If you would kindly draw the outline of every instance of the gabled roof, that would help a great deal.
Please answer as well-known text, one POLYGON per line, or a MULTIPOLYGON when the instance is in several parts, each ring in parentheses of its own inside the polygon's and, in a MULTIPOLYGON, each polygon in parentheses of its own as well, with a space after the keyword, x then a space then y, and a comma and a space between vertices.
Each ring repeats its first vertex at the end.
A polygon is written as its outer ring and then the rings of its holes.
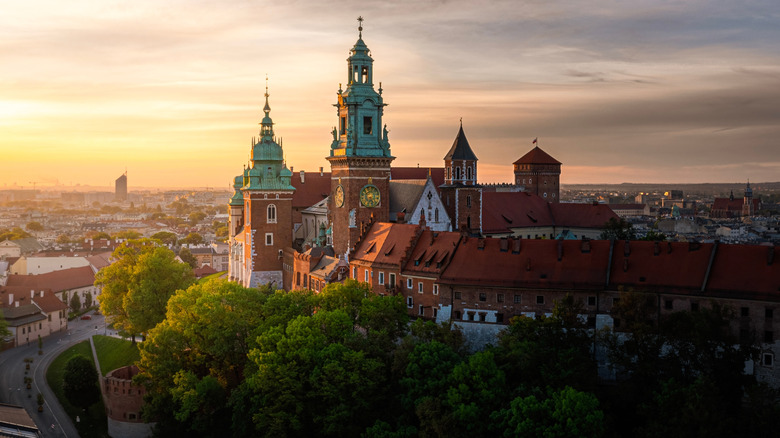
POLYGON ((662 242, 658 243, 647 241, 616 241, 612 261, 610 284, 628 286, 638 290, 649 288, 664 290, 673 289, 679 292, 685 290, 694 291, 701 288, 708 266, 713 244, 691 244, 684 242, 662 242))
POLYGON ((8 275, 7 287, 20 287, 28 290, 40 290, 49 289, 56 293, 73 289, 92 286, 95 280, 93 271, 91 266, 82 266, 84 267, 71 268, 38 275, 8 275))
POLYGON ((717 293, 733 291, 750 291, 746 297, 757 299, 776 298, 780 293, 780 246, 768 246, 720 244, 718 248, 706 289, 709 293, 717 293))
POLYGON ((444 270, 452 258, 461 239, 461 234, 456 232, 435 232, 430 230, 426 230, 421 233, 416 245, 412 250, 410 258, 405 265, 403 272, 437 275, 444 270))
POLYGON ((444 158, 444 160, 470 160, 477 161, 477 158, 470 146, 461 125, 452 146, 444 158))
POLYGON ((514 165, 521 164, 555 164, 560 165, 561 163, 537 146, 513 163, 514 165))
POLYGON ((606 280, 606 268, 609 255, 609 241, 588 241, 519 239, 469 238, 461 241, 453 258, 440 277, 440 282, 446 284, 522 288, 565 288, 573 290, 590 290, 603 288, 606 280))
POLYGON ((11 240, 11 242, 19 246, 23 254, 27 253, 31 253, 41 251, 44 249, 42 245, 36 239, 32 237, 17 239, 11 240))
POLYGON ((291 179, 291 184, 295 189, 292 200, 292 204, 293 208, 304 208, 309 207, 323 200, 330 194, 331 188, 331 172, 304 172, 304 179, 301 183, 301 172, 293 172, 291 179))
POLYGON ((359 245, 350 257, 350 261, 360 261, 370 263, 386 264, 399 266, 404 258, 407 250, 412 244, 419 228, 419 225, 407 224, 380 223, 374 223, 366 234, 361 240, 359 245))
POLYGON ((438 187, 444 183, 444 176, 445 172, 443 167, 391 167, 391 180, 426 180, 429 174, 435 186, 438 187))
POLYGON ((407 213, 411 214, 418 202, 424 190, 427 180, 393 180, 389 181, 389 186, 390 204, 389 209, 392 218, 397 214, 405 209, 407 213))
POLYGON ((549 203, 537 195, 526 192, 486 192, 482 194, 483 216, 483 232, 487 234, 508 233, 515 229, 551 226, 573 228, 602 228, 610 218, 619 218, 609 206, 604 204, 549 203))
POLYGON ((540 197, 526 192, 483 192, 482 197, 483 232, 487 234, 508 233, 514 228, 523 228, 552 226, 554 222, 548 203, 540 197))

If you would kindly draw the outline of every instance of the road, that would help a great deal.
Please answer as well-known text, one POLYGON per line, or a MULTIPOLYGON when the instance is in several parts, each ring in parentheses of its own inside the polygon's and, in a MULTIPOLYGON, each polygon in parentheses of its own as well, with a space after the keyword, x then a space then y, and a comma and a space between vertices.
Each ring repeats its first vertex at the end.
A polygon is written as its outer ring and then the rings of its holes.
POLYGON ((75 320, 69 322, 68 330, 54 334, 45 339, 43 345, 44 355, 38 356, 37 339, 28 345, 20 346, 0 353, 0 402, 23 406, 36 423, 43 437, 48 438, 75 438, 79 436, 72 422, 47 384, 45 376, 47 368, 58 355, 71 346, 84 340, 97 333, 104 334, 104 321, 102 315, 93 315, 91 320, 75 320), (32 389, 27 390, 24 384, 25 357, 34 358, 27 376, 33 377, 32 389), (37 392, 43 393, 45 399, 44 412, 37 412, 37 392))

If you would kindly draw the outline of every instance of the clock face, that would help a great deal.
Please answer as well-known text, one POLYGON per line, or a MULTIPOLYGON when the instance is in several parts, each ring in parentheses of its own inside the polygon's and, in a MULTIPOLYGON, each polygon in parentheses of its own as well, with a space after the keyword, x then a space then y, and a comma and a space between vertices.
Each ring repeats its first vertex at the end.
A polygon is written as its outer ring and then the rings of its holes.
POLYGON ((381 197, 379 189, 375 186, 371 185, 367 185, 362 188, 360 195, 360 201, 363 206, 372 208, 378 206, 380 202, 380 197, 381 197))
POLYGON ((344 191, 342 186, 338 185, 335 192, 334 199, 336 207, 342 207, 344 204, 344 191))

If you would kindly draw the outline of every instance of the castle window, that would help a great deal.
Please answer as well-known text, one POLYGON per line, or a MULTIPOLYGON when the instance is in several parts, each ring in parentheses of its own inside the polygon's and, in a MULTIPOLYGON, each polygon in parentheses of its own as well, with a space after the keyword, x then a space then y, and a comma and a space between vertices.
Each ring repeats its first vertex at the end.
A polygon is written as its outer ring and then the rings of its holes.
POLYGON ((396 277, 394 273, 390 273, 389 276, 389 284, 393 287, 395 287, 396 279, 396 277))
POLYGON ((439 286, 436 284, 434 284, 433 289, 433 293, 434 295, 438 295, 439 291, 439 286))
POLYGON ((466 198, 467 207, 470 208, 472 203, 471 201, 471 197, 469 194, 466 198))
POLYGON ((459 311, 455 311, 454 314, 454 319, 459 320, 461 319, 461 312, 459 311))
POLYGON ((773 367, 774 357, 775 356, 771 353, 763 353, 762 360, 762 362, 763 366, 768 367, 773 367))
POLYGON ((366 117, 363 117, 363 122, 364 134, 367 135, 371 135, 373 130, 372 129, 373 126, 372 121, 372 117, 368 116, 364 116, 366 117))
POLYGON ((409 289, 411 290, 413 286, 413 280, 410 278, 408 278, 407 281, 407 289, 409 289))
POLYGON ((479 301, 484 301, 482 302, 486 301, 486 293, 479 293, 479 301))
POLYGON ((267 208, 267 223, 276 223, 277 221, 276 208, 274 204, 270 204, 267 208))
POLYGON ((378 277, 378 284, 380 285, 384 285, 384 272, 379 272, 378 277))
POLYGON ((411 296, 407 297, 407 306, 408 308, 412 308, 413 306, 413 298, 414 297, 411 296))
POLYGON ((423 284, 422 282, 418 282, 418 293, 422 294, 423 292, 423 284))
POLYGON ((497 294, 497 302, 502 303, 504 302, 504 294, 497 294))
POLYGON ((456 166, 455 168, 454 175, 455 175, 454 179, 458 180, 461 179, 461 170, 459 166, 456 166))
POLYGON ((433 317, 436 318, 437 318, 438 314, 438 308, 434 307, 433 308, 433 317))
POLYGON ((547 193, 545 193, 547 192, 543 193, 543 197, 546 198, 547 198, 547 193))
POLYGON ((423 305, 419 305, 418 311, 419 315, 423 316, 424 314, 424 307, 423 305))
POLYGON ((515 294, 513 300, 513 302, 517 304, 521 303, 521 295, 517 294, 515 294))
POLYGON ((369 271, 367 268, 364 272, 364 280, 365 282, 369 282, 369 271))
POLYGON ((532 178, 529 178, 528 183, 531 184, 532 184, 532 178))
POLYGON ((273 244, 273 233, 266 233, 265 236, 265 242, 266 246, 272 246, 273 244))
POLYGON ((472 178, 472 169, 470 165, 468 168, 467 166, 467 170, 466 172, 467 176, 467 180, 471 180, 472 178))
POLYGON ((340 135, 344 135, 346 130, 346 116, 342 115, 340 118, 340 135))
POLYGON ((536 298, 536 303, 539 304, 544 304, 544 296, 540 295, 539 294, 536 298))
POLYGON ((362 78, 361 78, 363 83, 368 83, 368 68, 367 66, 363 66, 362 69, 362 78))
POLYGON ((434 212, 434 222, 439 222, 439 211, 437 207, 434 212))
POLYGON ((358 66, 354 66, 353 77, 353 82, 358 82, 359 80, 359 68, 358 66))
POLYGON ((352 276, 353 279, 357 279, 357 267, 353 267, 353 271, 352 276))

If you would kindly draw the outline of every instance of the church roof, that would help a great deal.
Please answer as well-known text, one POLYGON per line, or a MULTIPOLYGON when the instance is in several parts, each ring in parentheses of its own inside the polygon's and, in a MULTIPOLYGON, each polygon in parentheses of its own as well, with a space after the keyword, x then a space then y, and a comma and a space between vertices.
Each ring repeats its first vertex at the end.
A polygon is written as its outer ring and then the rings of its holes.
POLYGON ((476 161, 477 159, 469 144, 462 127, 461 126, 454 142, 447 154, 445 155, 444 160, 472 160, 476 161))
POLYGON ((412 180, 392 180, 389 182, 390 208, 389 208, 391 217, 406 208, 407 213, 411 214, 418 202, 424 190, 425 186, 427 180, 414 179, 412 180))
POLYGON ((434 185, 438 187, 444 183, 444 179, 445 171, 443 167, 391 167, 391 180, 425 180, 428 176, 429 172, 434 185))
POLYGON ((537 146, 513 163, 514 164, 555 164, 560 165, 561 163, 537 146))

